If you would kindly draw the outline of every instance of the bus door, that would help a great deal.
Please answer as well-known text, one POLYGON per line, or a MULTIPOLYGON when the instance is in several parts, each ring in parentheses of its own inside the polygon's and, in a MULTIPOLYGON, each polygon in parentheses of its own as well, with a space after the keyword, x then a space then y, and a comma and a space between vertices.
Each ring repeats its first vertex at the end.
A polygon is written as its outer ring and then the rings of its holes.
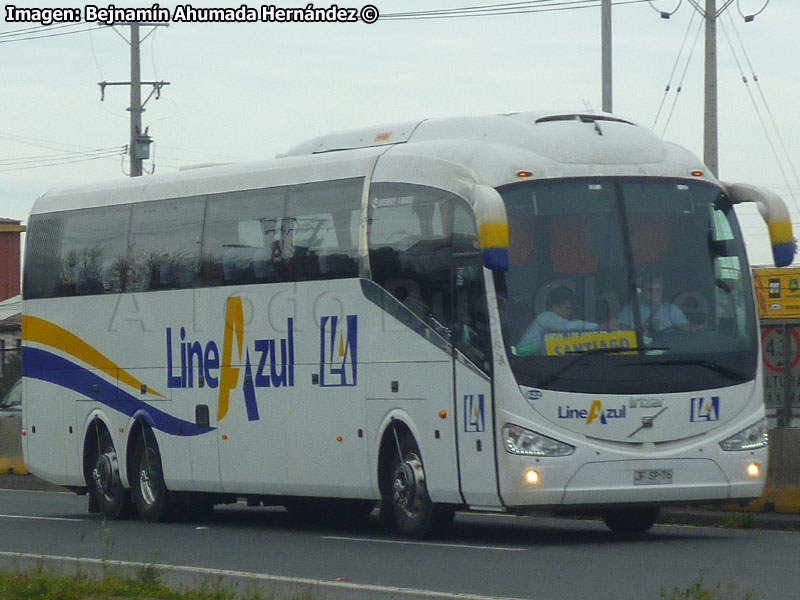
POLYGON ((455 251, 452 276, 454 315, 452 332, 453 338, 454 403, 461 492, 467 504, 474 508, 500 508, 502 504, 498 492, 495 455, 494 413, 491 377, 491 349, 488 314, 482 282, 483 268, 479 258, 472 253, 460 259, 455 251))

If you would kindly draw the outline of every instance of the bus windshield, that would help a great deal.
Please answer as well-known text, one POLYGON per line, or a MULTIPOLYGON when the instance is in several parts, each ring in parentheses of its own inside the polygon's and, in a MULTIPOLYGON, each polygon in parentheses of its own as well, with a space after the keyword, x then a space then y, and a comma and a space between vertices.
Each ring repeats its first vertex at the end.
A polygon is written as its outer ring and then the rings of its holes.
POLYGON ((525 182, 499 188, 506 205, 510 234, 510 265, 507 272, 494 272, 506 350, 513 371, 520 385, 568 391, 599 393, 648 393, 707 389, 741 384, 754 378, 757 361, 756 328, 749 273, 741 237, 732 206, 720 188, 707 183, 682 180, 602 178, 525 182))

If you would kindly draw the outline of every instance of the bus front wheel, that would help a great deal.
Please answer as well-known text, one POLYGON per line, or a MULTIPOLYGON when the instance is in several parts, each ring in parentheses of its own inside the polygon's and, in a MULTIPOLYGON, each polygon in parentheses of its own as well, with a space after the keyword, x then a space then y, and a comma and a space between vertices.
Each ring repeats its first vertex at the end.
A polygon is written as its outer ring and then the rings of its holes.
POLYGON ((132 464, 135 471, 131 482, 133 487, 133 498, 139 515, 142 520, 154 522, 166 519, 169 503, 169 494, 163 477, 162 464, 158 445, 152 432, 144 428, 141 435, 135 445, 132 457, 132 464))
POLYGON ((424 467, 418 447, 414 440, 404 436, 400 441, 401 452, 393 451, 390 470, 391 478, 381 502, 381 519, 386 522, 393 523, 402 535, 410 538, 419 539, 427 537, 439 532, 451 525, 454 517, 454 511, 451 507, 432 503, 428 494, 424 467))
POLYGON ((649 506, 645 507, 629 507, 625 508, 611 509, 603 513, 603 519, 607 527, 614 533, 620 536, 627 537, 635 537, 643 535, 655 524, 659 514, 659 507, 655 506, 649 506))

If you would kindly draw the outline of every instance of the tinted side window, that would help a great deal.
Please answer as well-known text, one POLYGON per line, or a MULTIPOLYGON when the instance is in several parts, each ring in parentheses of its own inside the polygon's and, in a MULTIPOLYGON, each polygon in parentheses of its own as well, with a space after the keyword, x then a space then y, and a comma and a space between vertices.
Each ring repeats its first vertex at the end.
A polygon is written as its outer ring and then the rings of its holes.
POLYGON ((370 203, 369 240, 370 263, 373 279, 420 317, 425 318, 432 316, 444 324, 452 319, 450 289, 453 231, 453 207, 462 200, 445 191, 405 184, 377 184, 372 187, 370 203))
POLYGON ((300 185, 289 189, 286 212, 281 229, 283 258, 291 261, 295 280, 306 280, 358 277, 358 234, 361 210, 362 178, 300 185))
POLYGON ((203 260, 204 280, 207 285, 223 285, 295 281, 352 277, 358 277, 358 232, 360 220, 363 179, 359 178, 222 194, 209 197, 203 240, 203 260))
POLYGON ((127 291, 139 291, 194 287, 199 282, 201 234, 205 207, 204 196, 142 203, 134 206, 132 216, 128 255, 127 291))
POLYGON ((221 194, 209 197, 203 239, 203 262, 204 282, 209 285, 224 285, 274 282, 284 280, 281 271, 280 222, 285 208, 286 188, 274 188, 265 190, 252 190, 221 194))
POLYGON ((29 220, 27 233, 23 293, 25 299, 47 298, 56 296, 59 292, 59 278, 61 271, 61 264, 59 247, 62 227, 63 215, 55 214, 47 215, 32 215, 29 220))
POLYGON ((32 219, 29 246, 29 256, 31 260, 26 266, 26 294, 28 298, 117 293, 125 289, 125 244, 130 208, 121 206, 88 209, 39 217, 32 219))

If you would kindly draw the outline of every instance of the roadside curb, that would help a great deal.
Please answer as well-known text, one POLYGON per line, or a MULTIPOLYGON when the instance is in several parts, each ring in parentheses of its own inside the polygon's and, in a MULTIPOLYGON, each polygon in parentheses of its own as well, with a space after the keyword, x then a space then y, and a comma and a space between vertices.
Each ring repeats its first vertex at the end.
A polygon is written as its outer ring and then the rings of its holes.
POLYGON ((698 507, 663 507, 657 523, 661 525, 681 525, 707 527, 713 527, 725 529, 750 529, 792 532, 800 532, 800 515, 772 512, 756 512, 724 510, 698 507))

